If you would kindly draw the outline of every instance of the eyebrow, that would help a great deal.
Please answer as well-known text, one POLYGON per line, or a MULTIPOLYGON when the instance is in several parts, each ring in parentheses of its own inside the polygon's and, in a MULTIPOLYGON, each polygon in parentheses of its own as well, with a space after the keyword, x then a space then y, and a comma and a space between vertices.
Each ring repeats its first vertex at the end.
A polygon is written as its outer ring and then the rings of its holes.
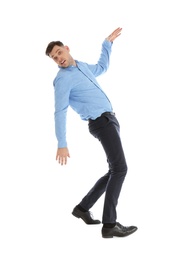
MULTIPOLYGON (((55 53, 56 54, 60 49, 57 49, 55 53)), ((55 57, 50 55, 51 58, 53 58, 55 57)))

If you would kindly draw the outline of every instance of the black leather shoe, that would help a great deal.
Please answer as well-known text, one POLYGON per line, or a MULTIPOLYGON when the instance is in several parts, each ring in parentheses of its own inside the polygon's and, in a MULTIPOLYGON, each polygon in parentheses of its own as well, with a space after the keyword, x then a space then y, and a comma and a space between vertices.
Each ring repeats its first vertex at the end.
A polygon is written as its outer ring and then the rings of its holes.
POLYGON ((72 213, 75 217, 80 218, 87 224, 99 224, 102 223, 98 220, 94 220, 92 215, 90 211, 84 212, 80 210, 76 207, 74 208, 72 213))
POLYGON ((102 237, 105 238, 113 238, 114 236, 119 237, 124 237, 129 235, 133 233, 137 230, 137 227, 133 226, 130 226, 126 227, 122 225, 118 222, 116 222, 116 225, 112 228, 104 228, 103 226, 102 231, 102 237))

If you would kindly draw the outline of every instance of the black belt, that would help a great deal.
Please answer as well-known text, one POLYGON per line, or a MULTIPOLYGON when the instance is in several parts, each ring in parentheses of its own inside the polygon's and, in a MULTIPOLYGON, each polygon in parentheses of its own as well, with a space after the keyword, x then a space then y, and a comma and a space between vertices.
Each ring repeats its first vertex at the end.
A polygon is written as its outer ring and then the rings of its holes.
MULTIPOLYGON (((113 112, 105 112, 101 114, 98 118, 102 116, 110 115, 115 116, 115 113, 113 112)), ((89 121, 92 121, 92 119, 89 119, 89 121)), ((96 120, 96 119, 95 118, 95 120, 96 120)), ((93 121, 94 121, 94 120, 93 119, 93 121)))
POLYGON ((111 115, 115 116, 115 113, 113 112, 105 112, 100 115, 102 116, 107 115, 111 115))

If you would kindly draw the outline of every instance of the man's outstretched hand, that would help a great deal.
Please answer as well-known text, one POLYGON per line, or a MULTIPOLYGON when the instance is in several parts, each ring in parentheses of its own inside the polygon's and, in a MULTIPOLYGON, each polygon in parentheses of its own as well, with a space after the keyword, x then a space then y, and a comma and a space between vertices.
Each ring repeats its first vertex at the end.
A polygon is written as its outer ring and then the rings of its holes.
POLYGON ((121 34, 122 28, 119 27, 111 33, 106 39, 108 41, 112 42, 121 34))
POLYGON ((70 155, 67 147, 63 148, 58 148, 57 150, 56 159, 58 162, 59 163, 62 165, 66 165, 67 163, 67 158, 71 156, 70 155))

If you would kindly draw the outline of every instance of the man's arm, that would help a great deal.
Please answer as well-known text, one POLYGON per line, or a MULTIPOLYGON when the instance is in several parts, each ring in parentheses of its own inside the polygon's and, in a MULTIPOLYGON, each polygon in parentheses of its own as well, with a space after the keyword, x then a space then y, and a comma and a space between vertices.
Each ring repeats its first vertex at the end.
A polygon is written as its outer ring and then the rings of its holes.
POLYGON ((90 70, 94 75, 96 77, 106 72, 109 66, 109 62, 111 53, 111 47, 114 40, 121 34, 122 28, 119 27, 115 30, 103 41, 101 53, 100 57, 97 63, 98 64, 91 65, 93 64, 87 64, 90 70))
POLYGON ((71 156, 70 155, 67 147, 66 136, 66 119, 67 109, 69 105, 69 95, 70 91, 69 87, 70 85, 68 81, 63 78, 59 78, 54 81, 55 97, 55 130, 58 142, 58 147, 56 155, 56 160, 62 165, 66 165, 67 163, 67 158, 71 156))

